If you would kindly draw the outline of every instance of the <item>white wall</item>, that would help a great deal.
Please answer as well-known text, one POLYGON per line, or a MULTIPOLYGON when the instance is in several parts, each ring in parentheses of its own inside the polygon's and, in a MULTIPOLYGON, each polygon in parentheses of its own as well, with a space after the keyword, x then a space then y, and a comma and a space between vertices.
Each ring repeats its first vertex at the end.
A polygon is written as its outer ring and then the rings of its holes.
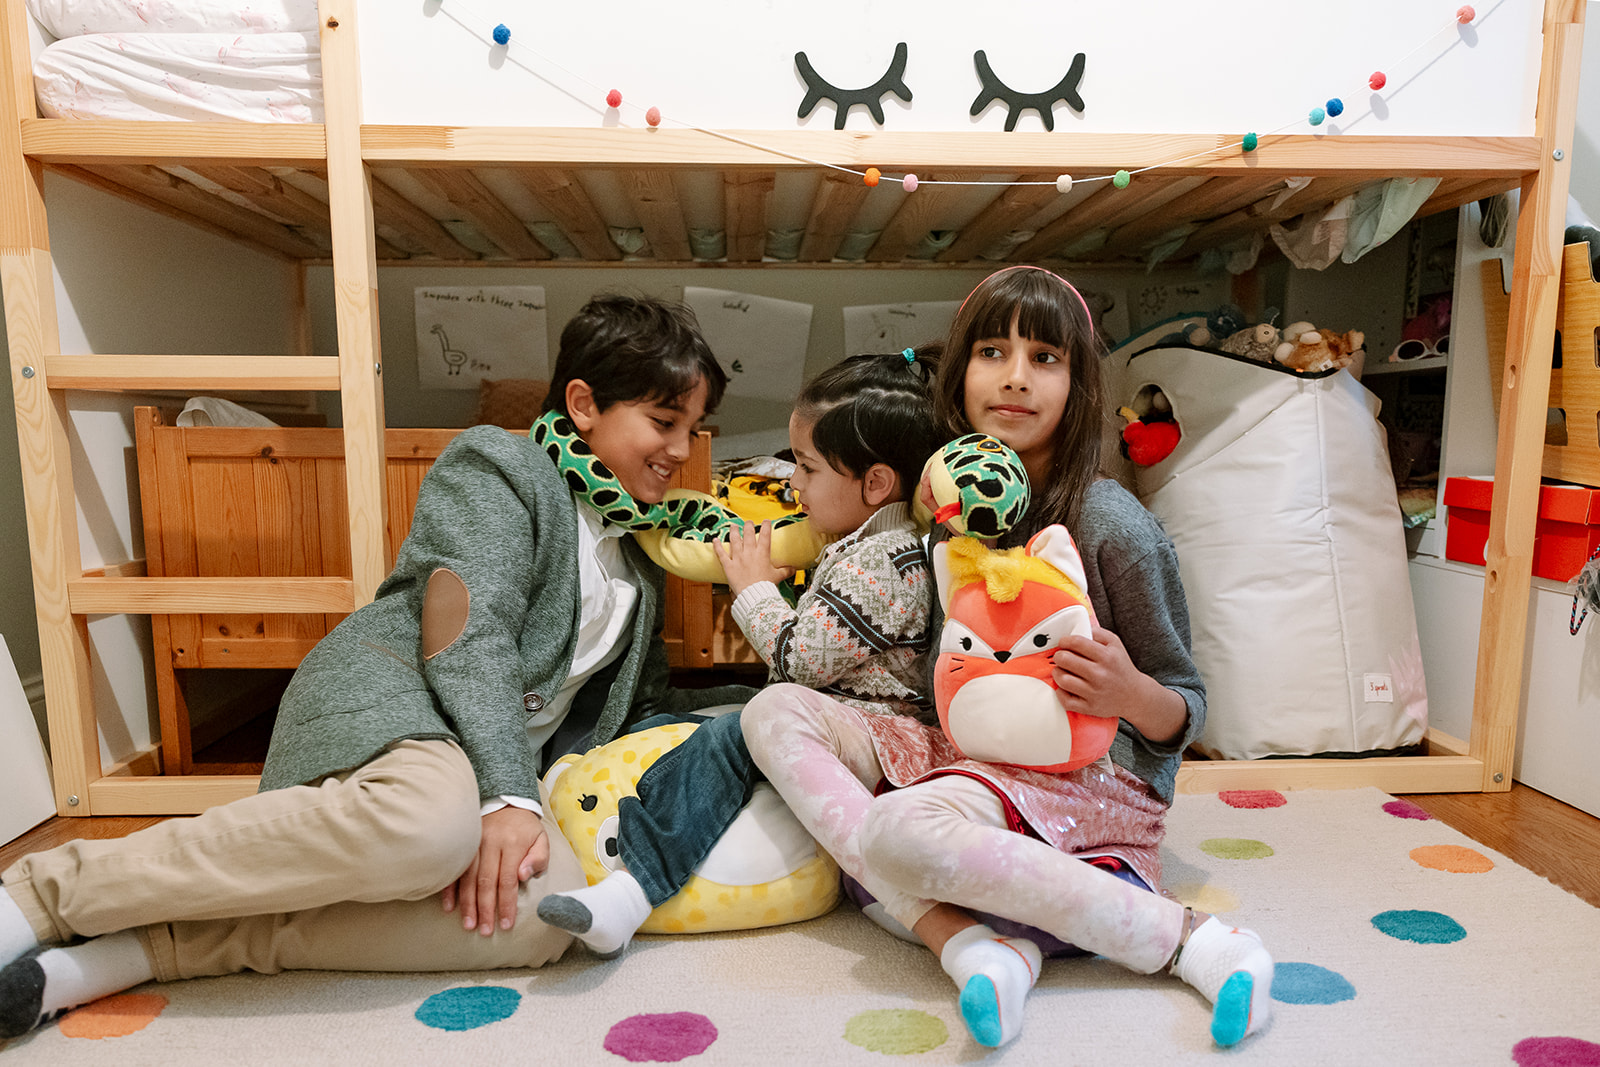
MULTIPOLYGON (((288 303, 293 274, 283 262, 47 173, 46 190, 62 352, 69 354, 112 353, 268 354, 289 352, 288 303)), ((89 568, 143 557, 131 413, 137 397, 69 393, 73 420, 70 438, 83 567, 89 568)), ((149 623, 145 617, 116 616, 91 619, 92 671, 101 723, 102 760, 116 761, 149 744, 153 738, 154 691, 147 665, 150 654, 149 623)), ((14 411, 8 380, 0 412, 0 536, 13 549, 0 554, 0 627, 37 712, 42 685, 14 411)))

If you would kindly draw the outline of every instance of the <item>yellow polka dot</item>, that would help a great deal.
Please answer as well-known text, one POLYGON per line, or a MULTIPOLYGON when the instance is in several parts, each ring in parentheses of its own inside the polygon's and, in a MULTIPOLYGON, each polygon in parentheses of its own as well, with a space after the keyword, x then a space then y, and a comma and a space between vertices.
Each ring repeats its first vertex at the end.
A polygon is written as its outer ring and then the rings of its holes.
POLYGON ((594 772, 593 779, 594 783, 599 783, 609 780, 611 773, 609 767, 600 767, 594 772))
POLYGON ((690 911, 687 918, 691 923, 704 923, 707 917, 706 912, 698 907, 690 911))
POLYGON ((1235 894, 1224 888, 1210 884, 1187 883, 1169 887, 1169 891, 1181 903, 1197 910, 1215 914, 1225 914, 1238 910, 1242 903, 1235 894))
POLYGON ((681 933, 686 931, 686 925, 682 919, 673 918, 665 921, 663 925, 666 931, 672 933, 681 933))
POLYGON ((626 749, 622 755, 622 762, 631 764, 636 761, 638 757, 636 752, 631 749, 626 749))
POLYGON ((598 827, 594 826, 587 826, 585 831, 589 837, 596 837, 597 833, 598 827))
POLYGON ((780 919, 780 914, 778 908, 768 908, 763 914, 764 921, 768 923, 775 923, 780 919))
POLYGON ((647 769, 655 763, 661 754, 661 748, 655 748, 645 755, 641 761, 641 772, 647 769))
POLYGON ((769 885, 765 883, 751 887, 750 891, 754 900, 763 900, 769 895, 769 885))

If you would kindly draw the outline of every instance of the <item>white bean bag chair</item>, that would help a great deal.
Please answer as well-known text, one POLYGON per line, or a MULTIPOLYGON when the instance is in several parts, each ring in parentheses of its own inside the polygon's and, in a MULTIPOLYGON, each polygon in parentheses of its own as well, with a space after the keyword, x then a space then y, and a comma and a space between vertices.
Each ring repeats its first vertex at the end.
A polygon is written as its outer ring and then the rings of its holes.
POLYGON ((1157 464, 1133 470, 1136 494, 1162 522, 1177 548, 1191 618, 1194 659, 1208 686, 1208 717, 1200 749, 1213 758, 1244 759, 1275 755, 1353 754, 1399 749, 1422 742, 1426 727, 1426 695, 1400 514, 1382 430, 1376 420, 1378 401, 1344 370, 1310 375, 1185 345, 1135 349, 1130 343, 1107 357, 1111 405, 1141 408, 1153 386, 1166 394, 1183 435, 1174 452, 1157 464))

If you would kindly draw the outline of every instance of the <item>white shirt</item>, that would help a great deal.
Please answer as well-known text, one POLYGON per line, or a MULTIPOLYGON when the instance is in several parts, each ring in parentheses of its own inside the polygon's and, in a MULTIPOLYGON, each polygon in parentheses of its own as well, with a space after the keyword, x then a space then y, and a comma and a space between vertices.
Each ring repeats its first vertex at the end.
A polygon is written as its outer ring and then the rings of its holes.
MULTIPOLYGON (((562 722, 582 684, 626 652, 639 599, 638 578, 628 562, 620 540, 628 531, 618 526, 608 527, 586 503, 576 500, 578 544, 577 555, 580 596, 579 616, 574 655, 567 680, 555 694, 547 695, 543 707, 527 719, 527 739, 537 768, 542 748, 562 722)), ((480 816, 510 805, 540 813, 542 809, 536 799, 504 796, 483 803, 480 816)))

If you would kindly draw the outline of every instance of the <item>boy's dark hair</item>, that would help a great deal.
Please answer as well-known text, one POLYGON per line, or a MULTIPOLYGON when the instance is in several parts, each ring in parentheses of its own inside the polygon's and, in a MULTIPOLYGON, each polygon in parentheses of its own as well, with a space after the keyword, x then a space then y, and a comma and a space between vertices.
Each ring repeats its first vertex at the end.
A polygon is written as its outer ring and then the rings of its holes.
POLYGON ((646 297, 610 294, 593 297, 565 326, 543 411, 566 413, 566 388, 573 379, 589 384, 600 412, 619 402, 652 401, 674 406, 702 380, 707 388, 705 411, 709 415, 719 404, 728 381, 700 332, 695 316, 687 306, 646 297))
POLYGON ((909 499, 918 484, 926 460, 948 440, 935 419, 930 388, 943 345, 936 343, 918 347, 911 362, 902 354, 853 356, 822 372, 803 387, 794 407, 795 416, 812 423, 812 442, 817 451, 834 469, 860 479, 875 463, 887 464, 899 477, 902 499, 909 499))
POLYGON ((948 438, 972 431, 965 412, 965 378, 973 347, 979 340, 1009 336, 1014 319, 1022 337, 1055 346, 1068 355, 1071 384, 1064 412, 1057 429, 1051 469, 1045 483, 1032 485, 1031 515, 1042 517, 1041 523, 1028 522, 1030 528, 1061 522, 1074 529, 1081 500, 1100 472, 1103 413, 1100 359, 1101 345, 1082 298, 1061 279, 1045 270, 1011 268, 996 272, 980 282, 957 313, 934 387, 936 412, 948 438))

